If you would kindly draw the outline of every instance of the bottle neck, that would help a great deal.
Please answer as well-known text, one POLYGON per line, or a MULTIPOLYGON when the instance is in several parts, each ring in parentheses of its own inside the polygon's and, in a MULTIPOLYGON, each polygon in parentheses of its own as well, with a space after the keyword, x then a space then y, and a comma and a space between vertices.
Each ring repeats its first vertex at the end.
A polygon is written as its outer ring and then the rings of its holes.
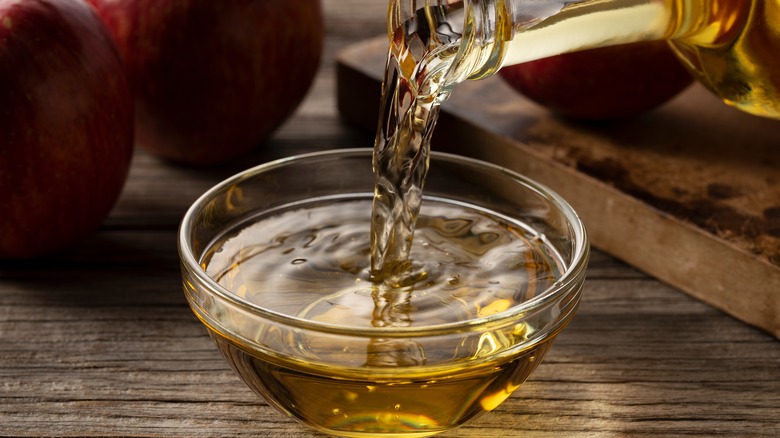
MULTIPOLYGON (((510 65, 547 57, 563 53, 613 45, 661 39, 669 37, 673 11, 669 0, 618 0, 596 1, 592 0, 569 2, 558 11, 551 9, 540 11, 534 11, 529 15, 532 19, 527 25, 522 23, 527 15, 526 4, 533 3, 526 0, 514 0, 513 5, 514 23, 519 23, 501 65, 510 65)), ((560 4, 564 2, 544 2, 560 4)))
POLYGON ((463 15, 464 22, 461 42, 450 77, 452 81, 458 82, 468 79, 480 79, 492 75, 501 67, 506 54, 508 43, 512 40, 515 33, 512 11, 513 5, 512 0, 464 0, 463 15))
MULTIPOLYGON (((674 21, 672 15, 675 11, 670 0, 585 0, 563 1, 505 0, 467 0, 472 9, 483 9, 482 14, 490 14, 495 17, 496 32, 484 31, 480 34, 465 35, 463 44, 478 45, 467 41, 472 38, 479 40, 485 35, 496 40, 490 42, 490 53, 482 56, 483 64, 474 69, 469 78, 480 78, 494 73, 504 65, 511 65, 543 58, 563 53, 613 45, 669 38, 671 31, 670 24, 674 21)), ((487 26, 494 25, 483 20, 487 26)))

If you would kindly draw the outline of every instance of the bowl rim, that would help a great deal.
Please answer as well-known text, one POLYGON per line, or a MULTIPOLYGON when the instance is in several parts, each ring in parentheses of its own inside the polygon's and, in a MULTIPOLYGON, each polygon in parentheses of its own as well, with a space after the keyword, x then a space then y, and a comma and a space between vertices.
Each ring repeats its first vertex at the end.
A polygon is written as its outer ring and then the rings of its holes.
MULTIPOLYGON (((351 148, 347 149, 334 149, 288 156, 251 167, 221 181, 202 194, 187 210, 178 228, 177 245, 182 268, 198 279, 199 286, 208 290, 208 294, 255 316, 300 329, 326 333, 354 336, 403 338, 429 336, 487 329, 516 324, 524 319, 527 315, 548 307, 572 292, 579 294, 578 284, 584 280, 590 251, 588 236, 583 223, 571 205, 555 192, 546 186, 505 167, 473 158, 444 152, 432 151, 430 159, 465 165, 485 171, 498 172, 526 186, 556 206, 563 214, 575 238, 572 259, 561 276, 549 287, 541 291, 533 298, 501 312, 478 318, 441 324, 406 327, 380 327, 362 328, 315 321, 267 309, 232 293, 212 279, 201 266, 194 254, 189 241, 189 234, 194 224, 194 218, 208 202, 225 189, 262 173, 302 161, 324 160, 342 158, 372 157, 372 148, 351 148)), ((191 306, 195 305, 187 295, 191 306)), ((201 317, 210 318, 207 313, 201 317)))

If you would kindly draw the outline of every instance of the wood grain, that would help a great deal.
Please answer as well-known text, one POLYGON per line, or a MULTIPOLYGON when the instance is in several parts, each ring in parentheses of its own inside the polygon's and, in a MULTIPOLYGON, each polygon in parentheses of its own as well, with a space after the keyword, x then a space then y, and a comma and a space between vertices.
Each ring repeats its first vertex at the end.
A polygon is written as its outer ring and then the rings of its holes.
MULTIPOLYGON (((124 436, 173 437, 260 436, 298 438, 319 436, 275 411, 246 388, 224 362, 182 296, 175 243, 177 226, 185 210, 203 191, 230 174, 266 160, 312 150, 370 145, 372 136, 341 121, 335 105, 335 54, 352 42, 383 32, 384 1, 331 0, 323 2, 328 16, 327 52, 314 88, 299 111, 264 148, 236 162, 214 169, 188 169, 161 162, 140 151, 136 155, 125 192, 103 228, 65 253, 33 261, 0 263, 0 436, 124 436)), ((597 250, 591 259, 581 310, 529 382, 495 411, 446 437, 639 437, 677 436, 780 437, 780 342, 705 305, 597 250)))

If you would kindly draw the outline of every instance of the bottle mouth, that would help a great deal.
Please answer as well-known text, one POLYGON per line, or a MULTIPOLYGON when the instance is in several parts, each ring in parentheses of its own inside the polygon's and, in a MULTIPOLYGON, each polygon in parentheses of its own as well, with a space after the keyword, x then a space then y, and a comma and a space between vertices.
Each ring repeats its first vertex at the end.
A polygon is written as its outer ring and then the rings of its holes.
MULTIPOLYGON (((294 170, 304 164, 306 169, 325 168, 334 164, 344 169, 357 170, 361 165, 370 167, 372 149, 347 149, 312 153, 285 158, 260 165, 242 172, 218 184, 201 196, 186 213, 179 229, 178 248, 181 261, 185 293, 193 310, 200 319, 210 327, 238 339, 252 337, 242 331, 243 324, 273 324, 307 332, 366 338, 408 338, 431 337, 461 333, 501 330, 534 318, 543 313, 554 314, 554 321, 540 330, 540 337, 549 332, 556 332, 573 314, 582 289, 589 253, 588 239, 583 225, 571 206, 548 188, 505 168, 477 160, 445 153, 433 152, 431 158, 432 167, 440 163, 498 176, 509 184, 516 185, 544 200, 547 206, 560 214, 571 237, 569 254, 561 274, 551 286, 538 292, 535 296, 500 312, 455 322, 404 327, 359 327, 312 320, 271 310, 248 300, 227 289, 211 278, 202 265, 201 259, 215 233, 219 232, 220 224, 233 224, 252 209, 231 211, 224 208, 227 199, 254 183, 264 183, 275 180, 272 174, 280 170, 294 170), (233 324, 223 321, 219 316, 227 313, 243 322, 233 324)), ((311 195, 301 194, 302 199, 311 195)))
POLYGON ((445 100, 454 85, 469 79, 481 79, 495 74, 502 64, 507 50, 507 45, 514 33, 512 3, 507 2, 472 0, 455 1, 431 0, 417 3, 400 0, 391 3, 388 16, 388 30, 392 56, 402 59, 414 58, 414 63, 399 62, 404 65, 415 65, 415 82, 435 85, 435 91, 419 90, 420 94, 429 95, 441 93, 440 100, 445 100))

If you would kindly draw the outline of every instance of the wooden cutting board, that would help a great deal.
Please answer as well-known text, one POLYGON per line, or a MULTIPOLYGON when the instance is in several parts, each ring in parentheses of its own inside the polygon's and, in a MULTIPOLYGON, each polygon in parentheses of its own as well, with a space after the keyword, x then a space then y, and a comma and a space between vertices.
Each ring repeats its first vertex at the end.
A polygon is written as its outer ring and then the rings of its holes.
MULTIPOLYGON (((585 124, 560 119, 511 90, 499 77, 460 84, 442 108, 442 117, 433 136, 433 149, 456 153, 494 162, 524 174, 552 188, 571 203, 583 219, 593 245, 719 309, 780 338, 780 122, 747 115, 725 105, 696 84, 663 107, 635 120, 608 124, 585 124)), ((338 105, 345 120, 372 131, 376 129, 380 88, 387 48, 386 37, 379 37, 344 49, 338 56, 338 105)))

